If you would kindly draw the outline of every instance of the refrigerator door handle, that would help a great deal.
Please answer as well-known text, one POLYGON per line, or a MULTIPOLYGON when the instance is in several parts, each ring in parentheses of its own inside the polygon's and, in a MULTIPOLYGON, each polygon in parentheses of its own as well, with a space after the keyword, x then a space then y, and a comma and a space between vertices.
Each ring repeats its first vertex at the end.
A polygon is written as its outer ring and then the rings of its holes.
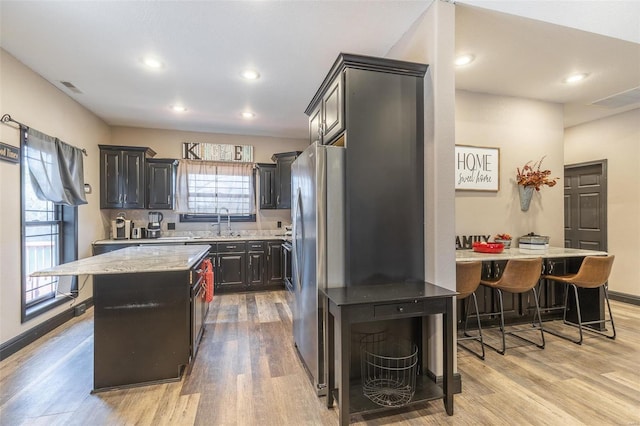
POLYGON ((300 267, 303 263, 302 260, 304 259, 302 247, 305 245, 297 243, 299 232, 301 236, 300 240, 304 240, 304 227, 301 219, 302 217, 302 204, 301 189, 297 188, 294 206, 293 223, 292 235, 293 234, 292 242, 293 258, 293 269, 295 272, 296 283, 300 289, 302 285, 301 280, 301 274, 300 267))

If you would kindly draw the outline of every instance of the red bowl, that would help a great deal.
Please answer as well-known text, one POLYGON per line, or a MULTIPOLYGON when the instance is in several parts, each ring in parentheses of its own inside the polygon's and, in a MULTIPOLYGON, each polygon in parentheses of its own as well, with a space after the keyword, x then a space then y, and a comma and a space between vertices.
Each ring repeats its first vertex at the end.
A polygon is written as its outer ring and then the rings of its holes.
POLYGON ((473 251, 483 253, 501 253, 504 248, 504 243, 496 243, 478 242, 474 242, 472 245, 473 251))

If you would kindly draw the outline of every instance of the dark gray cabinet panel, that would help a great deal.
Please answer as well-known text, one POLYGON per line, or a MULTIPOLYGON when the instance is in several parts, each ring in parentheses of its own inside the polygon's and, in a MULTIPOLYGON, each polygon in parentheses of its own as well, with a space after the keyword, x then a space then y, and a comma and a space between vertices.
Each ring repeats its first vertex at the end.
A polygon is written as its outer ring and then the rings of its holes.
POLYGON ((171 159, 147 159, 147 208, 152 209, 173 209, 174 205, 175 189, 175 177, 177 160, 171 159))
POLYGON ((267 276, 266 280, 267 284, 280 284, 284 282, 283 259, 282 241, 268 241, 267 258, 267 276))
POLYGON ((424 228, 424 203, 423 78, 376 71, 348 68, 345 72, 345 89, 347 93, 345 117, 347 127, 345 131, 348 146, 345 164, 346 170, 346 225, 349 232, 346 238, 346 247, 349 282, 353 285, 370 284, 392 280, 424 279, 424 234, 416 231, 424 228))
POLYGON ((339 74, 327 90, 322 99, 322 116, 321 131, 323 144, 330 144, 345 128, 344 118, 343 85, 343 74, 339 74))
POLYGON ((245 285, 246 253, 242 252, 243 253, 218 253, 218 263, 216 284, 221 288, 228 287, 242 287, 245 285))
POLYGON ((424 228, 424 76, 428 65, 358 55, 340 54, 305 110, 311 121, 320 104, 323 118, 322 128, 323 144, 344 144, 347 148, 345 158, 345 209, 346 221, 345 246, 346 286, 354 286, 404 280, 424 280, 424 234, 416 231, 424 228))
POLYGON ((112 208, 131 209, 145 209, 146 181, 146 157, 156 155, 151 149, 144 147, 130 147, 99 145, 100 149, 100 207, 104 209, 112 208))
POLYGON ((292 151, 294 152, 278 153, 273 155, 272 160, 276 162, 275 180, 276 200, 276 208, 281 209, 291 209, 291 166, 294 160, 300 155, 301 151, 292 151))
POLYGON ((319 104, 311 113, 309 117, 309 140, 311 145, 315 142, 322 143, 321 125, 322 121, 322 113, 321 104, 319 104))
POLYGON ((260 185, 260 209, 276 209, 276 164, 268 164, 260 163, 258 165, 260 185))

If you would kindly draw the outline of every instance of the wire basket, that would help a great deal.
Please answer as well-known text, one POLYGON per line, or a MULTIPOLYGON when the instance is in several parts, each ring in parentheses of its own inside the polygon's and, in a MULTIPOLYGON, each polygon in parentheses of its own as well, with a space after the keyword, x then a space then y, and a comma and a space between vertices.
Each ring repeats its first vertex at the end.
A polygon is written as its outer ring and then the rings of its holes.
POLYGON ((408 340, 400 339, 388 339, 385 332, 367 335, 361 339, 361 368, 363 392, 366 397, 376 404, 385 407, 400 407, 410 402, 414 396, 418 361, 418 346, 408 340))

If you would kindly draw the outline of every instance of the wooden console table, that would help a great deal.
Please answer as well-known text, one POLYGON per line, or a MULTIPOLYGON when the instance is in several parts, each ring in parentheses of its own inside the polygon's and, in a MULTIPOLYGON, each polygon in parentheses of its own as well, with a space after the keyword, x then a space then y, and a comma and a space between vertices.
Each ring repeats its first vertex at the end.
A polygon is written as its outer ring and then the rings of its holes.
MULTIPOLYGON (((454 328, 453 305, 456 292, 425 282, 402 282, 376 285, 368 285, 320 290, 328 303, 327 330, 325 343, 327 364, 327 406, 331 408, 336 397, 338 401, 339 425, 349 425, 350 414, 376 411, 387 408, 376 405, 359 392, 357 386, 350 386, 351 324, 385 320, 425 316, 443 314, 443 377, 442 388, 430 378, 422 373, 416 380, 416 391, 412 403, 443 398, 446 411, 449 415, 453 415, 454 405, 454 328)), ((416 342, 420 354, 424 353, 425 341, 416 342)))

